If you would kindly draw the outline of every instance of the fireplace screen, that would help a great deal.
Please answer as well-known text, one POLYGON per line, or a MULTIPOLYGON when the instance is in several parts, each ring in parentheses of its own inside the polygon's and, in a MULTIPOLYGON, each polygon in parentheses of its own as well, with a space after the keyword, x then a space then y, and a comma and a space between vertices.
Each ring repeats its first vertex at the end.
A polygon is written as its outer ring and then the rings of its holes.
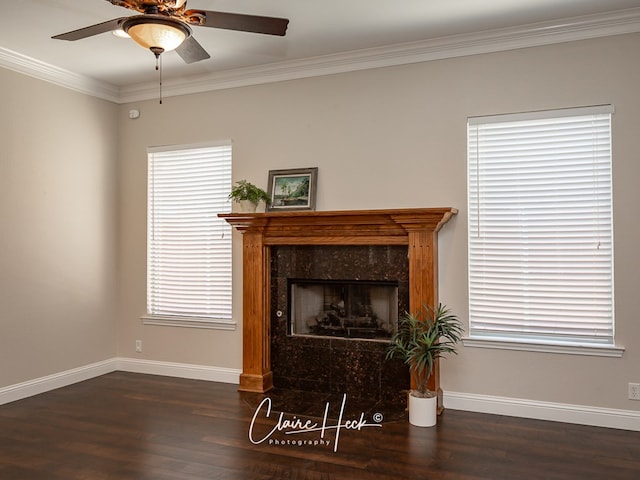
POLYGON ((382 340, 388 340, 395 331, 398 319, 398 282, 302 280, 289 280, 289 334, 294 335, 307 335, 382 340))

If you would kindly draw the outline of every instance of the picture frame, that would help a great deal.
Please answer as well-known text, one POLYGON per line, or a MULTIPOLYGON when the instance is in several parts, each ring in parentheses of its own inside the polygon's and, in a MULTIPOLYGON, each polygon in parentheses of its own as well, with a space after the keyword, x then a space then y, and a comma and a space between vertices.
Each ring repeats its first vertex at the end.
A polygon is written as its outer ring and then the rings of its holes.
POLYGON ((267 208, 270 211, 285 211, 308 210, 315 210, 318 167, 302 168, 295 169, 273 170, 269 170, 268 187, 268 193, 270 198, 270 202, 267 208))

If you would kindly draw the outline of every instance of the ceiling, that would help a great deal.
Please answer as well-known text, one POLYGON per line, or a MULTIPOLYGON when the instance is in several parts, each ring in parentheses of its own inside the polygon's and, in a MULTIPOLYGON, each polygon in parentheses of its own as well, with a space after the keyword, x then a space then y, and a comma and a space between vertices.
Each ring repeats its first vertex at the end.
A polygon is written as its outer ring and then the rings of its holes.
MULTIPOLYGON (((188 8, 284 17, 290 20, 287 36, 281 37, 201 27, 194 27, 194 37, 211 55, 210 59, 187 65, 172 51, 163 55, 163 74, 165 79, 174 83, 237 71, 310 59, 324 60, 349 52, 383 48, 392 45, 421 42, 494 30, 503 30, 542 22, 548 27, 563 24, 563 19, 604 14, 615 11, 640 7, 640 0, 322 0, 188 0, 188 8)), ((117 90, 157 81, 154 56, 128 39, 121 39, 107 33, 73 42, 54 40, 50 36, 135 13, 101 0, 4 0, 0 20, 0 53, 23 56, 105 84, 117 90)), ((637 17, 639 11, 628 11, 637 17)))

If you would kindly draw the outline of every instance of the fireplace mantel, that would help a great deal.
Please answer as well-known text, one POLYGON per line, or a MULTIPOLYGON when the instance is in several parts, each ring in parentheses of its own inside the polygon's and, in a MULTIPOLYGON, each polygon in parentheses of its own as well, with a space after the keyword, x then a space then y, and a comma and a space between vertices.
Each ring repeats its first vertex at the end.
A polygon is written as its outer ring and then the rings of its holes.
MULTIPOLYGON (((243 234, 243 372, 240 377, 240 390, 264 393, 273 387, 270 352, 270 270, 270 247, 278 245, 407 245, 409 260, 409 305, 411 311, 416 311, 423 305, 434 305, 438 302, 437 285, 437 232, 458 211, 454 208, 441 208, 392 209, 386 210, 270 212, 264 213, 235 213, 219 215, 243 234)), ((436 368, 429 387, 439 391, 439 373, 436 368)))
POLYGON ((437 232, 458 211, 453 208, 423 208, 419 209, 337 211, 316 212, 312 211, 259 213, 235 213, 219 215, 241 232, 262 232, 265 245, 320 245, 324 244, 339 245, 408 245, 408 233, 419 231, 437 232))

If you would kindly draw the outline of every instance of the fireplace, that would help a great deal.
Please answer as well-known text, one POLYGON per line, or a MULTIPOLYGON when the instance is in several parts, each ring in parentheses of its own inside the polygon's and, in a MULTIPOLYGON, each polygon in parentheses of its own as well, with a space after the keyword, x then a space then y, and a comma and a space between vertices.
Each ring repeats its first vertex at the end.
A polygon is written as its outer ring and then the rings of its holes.
MULTIPOLYGON (((385 343, 366 339, 351 339, 332 337, 299 337, 300 343, 309 345, 313 341, 321 341, 321 346, 311 347, 305 352, 289 350, 289 342, 293 337, 288 333, 287 278, 322 279, 371 280, 367 268, 357 271, 339 265, 348 265, 347 261, 335 262, 342 273, 326 266, 332 254, 315 247, 367 247, 363 251, 376 247, 402 247, 402 255, 408 267, 408 281, 405 287, 399 282, 399 311, 416 311, 423 305, 437 305, 437 233, 458 210, 449 207, 384 210, 314 212, 310 211, 219 214, 243 234, 243 372, 240 377, 240 391, 264 393, 274 387, 274 365, 280 364, 284 368, 298 368, 301 364, 313 369, 328 357, 334 360, 332 369, 337 372, 341 365, 362 365, 367 354, 381 358, 385 343), (296 259, 284 253, 288 248, 310 247, 296 259), (284 273, 284 265, 293 265, 298 273, 284 273), (281 339, 285 339, 285 347, 276 349, 274 345, 281 339), (348 344, 356 347, 350 353, 342 350, 348 344), (403 287, 407 294, 403 301, 403 287)), ((436 363, 429 387, 439 391, 439 407, 442 408, 442 393, 439 387, 439 369, 436 363)), ((387 380, 395 376, 394 371, 381 372, 380 385, 387 386, 387 380)), ((353 260, 359 263, 386 256, 366 254, 353 260)), ((358 382, 369 383, 377 381, 365 375, 358 382)), ((398 277, 383 276, 376 279, 395 281, 398 277)), ((312 386, 320 384, 316 375, 312 380, 312 386)), ((382 368, 391 368, 389 361, 382 368)))
POLYGON ((288 334, 295 337, 299 335, 367 339, 388 342, 397 327, 398 317, 398 282, 303 279, 288 279, 288 302, 289 306, 288 325, 288 334))
POLYGON ((391 333, 395 328, 399 315, 409 308, 409 264, 406 245, 278 245, 270 248, 270 292, 271 304, 270 332, 271 367, 274 387, 283 389, 334 394, 345 394, 354 399, 364 399, 400 404, 404 401, 402 392, 409 387, 408 371, 401 361, 385 361, 385 354, 391 333))

